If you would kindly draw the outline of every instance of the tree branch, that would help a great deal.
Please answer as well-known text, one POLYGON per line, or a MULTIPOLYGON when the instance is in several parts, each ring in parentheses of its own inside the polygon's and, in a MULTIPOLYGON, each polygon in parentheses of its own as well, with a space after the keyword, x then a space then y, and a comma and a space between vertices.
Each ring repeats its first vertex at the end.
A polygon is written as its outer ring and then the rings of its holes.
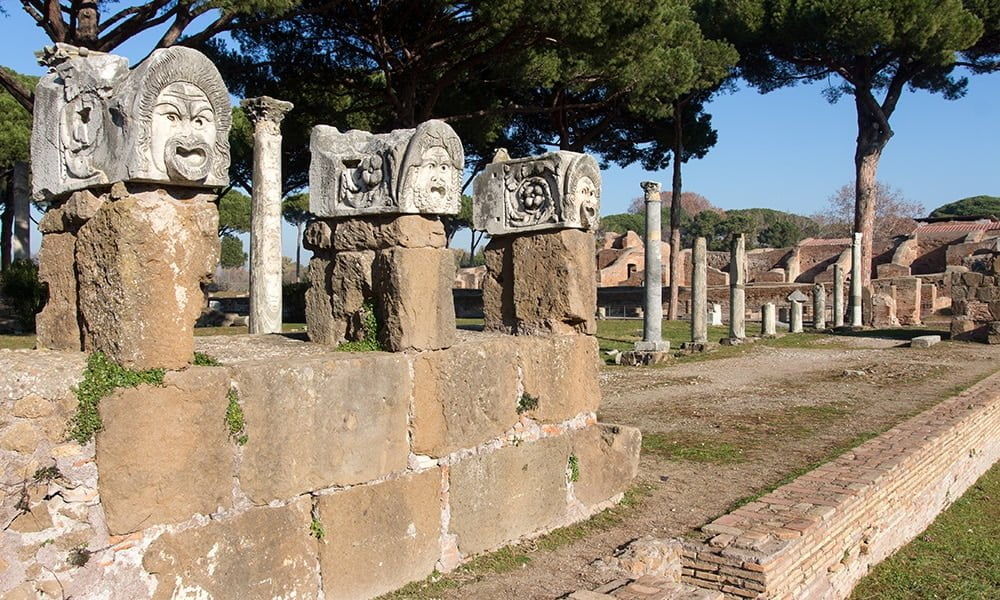
POLYGON ((9 92, 16 101, 30 113, 34 112, 33 111, 34 94, 20 83, 11 73, 4 68, 0 68, 0 85, 9 92))

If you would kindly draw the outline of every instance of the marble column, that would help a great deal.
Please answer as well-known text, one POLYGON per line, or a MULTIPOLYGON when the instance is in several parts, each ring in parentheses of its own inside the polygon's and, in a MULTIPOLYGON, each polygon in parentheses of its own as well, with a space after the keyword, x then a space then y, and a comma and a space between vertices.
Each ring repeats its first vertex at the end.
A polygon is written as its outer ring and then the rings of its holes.
POLYGON ((852 265, 850 286, 851 302, 851 318, 850 323, 851 327, 862 327, 862 282, 863 278, 862 273, 862 233, 854 233, 852 244, 852 265))
POLYGON ((826 291, 824 283, 815 283, 813 290, 813 320, 815 329, 826 329, 825 313, 826 307, 826 291))
POLYGON ((835 264, 833 274, 833 283, 834 287, 833 294, 833 323, 835 328, 843 327, 844 323, 844 289, 843 291, 844 278, 842 269, 839 264, 835 264))
POLYGON ((746 267, 745 234, 740 234, 732 239, 730 265, 730 312, 729 335, 730 339, 742 339, 746 338, 745 329, 745 297, 746 267))
POLYGON ((282 324, 282 295, 281 202, 282 194, 280 125, 286 113, 294 106, 290 103, 263 96, 243 100, 241 105, 254 125, 254 158, 251 215, 250 297, 249 333, 255 334, 280 333, 282 324))
POLYGON ((703 344, 708 342, 707 314, 707 245, 704 237, 697 237, 692 252, 692 269, 691 286, 692 294, 691 319, 692 341, 697 344, 703 344))
POLYGON ((769 336, 776 336, 776 307, 774 303, 766 303, 761 307, 762 319, 762 336, 768 337, 769 336))
POLYGON ((13 213, 12 259, 30 259, 30 201, 31 197, 30 170, 27 162, 16 162, 13 168, 13 190, 12 199, 13 213))
POLYGON ((709 316, 710 326, 720 326, 723 324, 722 319, 722 314, 721 305, 718 303, 712 303, 710 312, 709 316))
POLYGON ((803 333, 803 303, 798 301, 791 301, 790 326, 790 333, 803 333))
POLYGON ((660 250, 661 246, 661 214, 660 183, 651 181, 645 181, 640 184, 644 192, 646 228, 644 276, 645 301, 643 342, 636 343, 635 348, 640 351, 660 351, 669 349, 669 344, 662 343, 662 259, 660 250))

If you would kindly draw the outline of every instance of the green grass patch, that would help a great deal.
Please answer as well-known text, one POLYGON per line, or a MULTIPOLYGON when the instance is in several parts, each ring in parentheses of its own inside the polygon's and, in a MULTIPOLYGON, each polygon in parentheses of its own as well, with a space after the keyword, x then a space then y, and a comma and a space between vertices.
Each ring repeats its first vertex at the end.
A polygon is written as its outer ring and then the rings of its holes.
POLYGON ((976 600, 1000 597, 1000 463, 981 477, 974 485, 919 536, 888 559, 875 567, 868 576, 861 580, 851 596, 851 600, 892 600, 946 598, 950 600, 976 600))
POLYGON ((456 318, 456 328, 473 331, 482 331, 484 326, 484 319, 480 318, 456 318))
POLYGON ((774 348, 812 348, 835 349, 846 349, 850 347, 846 342, 835 341, 835 337, 828 334, 814 333, 799 333, 797 334, 788 334, 778 337, 764 339, 757 343, 774 348))
POLYGON ((229 436, 236 444, 242 446, 246 444, 248 440, 248 436, 245 431, 245 418, 243 410, 238 400, 238 393, 231 389, 227 395, 228 403, 225 418, 229 436))
POLYGON ((27 349, 31 349, 35 348, 36 338, 35 334, 23 334, 19 335, 0 335, 0 349, 8 349, 12 350, 27 349))
POLYGON ((213 357, 207 354, 199 352, 194 352, 193 364, 196 366, 207 366, 214 367, 221 366, 221 363, 213 357))
MULTIPOLYGON (((247 326, 229 326, 227 327, 198 327, 194 328, 194 336, 200 336, 231 335, 245 335, 249 333, 247 326)), ((306 325, 303 323, 284 323, 282 326, 282 333, 299 333, 306 331, 306 325)))
POLYGON ((100 400, 109 395, 117 388, 131 388, 144 384, 162 386, 165 371, 161 369, 153 369, 142 371, 134 371, 113 363, 102 352, 95 352, 89 356, 83 379, 74 391, 78 399, 77 413, 71 419, 69 425, 69 437, 84 445, 103 427, 98 408, 100 400))
POLYGON ((692 434, 680 433, 667 434, 654 432, 650 433, 643 432, 642 441, 642 452, 657 455, 670 460, 685 460, 695 462, 725 465, 739 463, 745 460, 743 449, 725 441, 701 438, 692 434))

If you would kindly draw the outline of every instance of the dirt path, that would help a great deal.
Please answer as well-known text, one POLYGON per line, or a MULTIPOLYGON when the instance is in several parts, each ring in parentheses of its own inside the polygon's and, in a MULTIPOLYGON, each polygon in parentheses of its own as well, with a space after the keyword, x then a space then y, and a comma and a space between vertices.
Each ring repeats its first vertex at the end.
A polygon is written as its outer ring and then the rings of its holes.
POLYGON ((644 494, 637 507, 619 510, 620 518, 590 530, 587 536, 552 550, 537 549, 540 544, 528 543, 515 549, 529 558, 529 563, 498 574, 483 568, 464 575, 458 587, 414 598, 473 599, 552 599, 582 588, 595 588, 609 577, 590 565, 595 559, 640 536, 680 536, 725 512, 733 503, 842 452, 1000 369, 1000 347, 945 342, 928 349, 899 348, 894 340, 827 337, 801 348, 759 345, 739 357, 652 368, 607 367, 601 374, 603 397, 600 420, 639 427, 645 436, 638 483, 644 494))

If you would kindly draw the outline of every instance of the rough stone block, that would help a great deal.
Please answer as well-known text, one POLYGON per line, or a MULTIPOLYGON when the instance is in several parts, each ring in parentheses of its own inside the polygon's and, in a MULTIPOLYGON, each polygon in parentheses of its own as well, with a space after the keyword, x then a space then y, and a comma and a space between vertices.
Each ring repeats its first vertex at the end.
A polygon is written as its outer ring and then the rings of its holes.
POLYGON ((218 218, 216 207, 203 194, 184 202, 153 191, 106 203, 80 231, 76 246, 76 265, 79 288, 79 308, 83 329, 84 350, 101 350, 114 362, 136 369, 156 367, 179 368, 188 364, 194 355, 193 328, 205 301, 200 285, 213 274, 219 257, 218 218))
POLYGON ((452 289, 456 268, 453 254, 450 250, 429 248, 394 248, 378 252, 374 268, 376 305, 380 321, 379 334, 383 347, 390 351, 417 350, 432 350, 446 348, 454 343, 456 326, 452 289))
POLYGON ((319 217, 339 217, 378 214, 458 214, 460 206, 461 179, 464 169, 464 156, 462 143, 451 127, 441 121, 432 120, 419 124, 416 129, 397 130, 379 135, 357 130, 342 132, 333 127, 318 125, 312 131, 310 147, 312 155, 310 170, 310 212, 319 217))
POLYGON ((458 536, 459 550, 466 555, 476 554, 499 547, 536 531, 557 525, 565 515, 569 456, 570 448, 569 440, 565 437, 549 438, 467 458, 452 466, 450 470, 450 506, 451 510, 450 531, 458 536))
POLYGON ((397 247, 408 248, 445 248, 446 238, 443 222, 437 216, 417 215, 372 215, 341 220, 333 220, 317 221, 310 224, 310 245, 315 249, 333 248, 338 251, 377 250, 397 247))
POLYGON ((572 484, 575 497, 586 505, 595 505, 625 491, 638 473, 638 465, 641 443, 641 434, 639 430, 631 427, 603 424, 598 424, 572 434, 572 452, 578 459, 579 479, 572 484))
POLYGON ((413 451, 418 454, 441 456, 462 448, 474 447, 501 435, 517 422, 517 352, 514 340, 498 336, 491 339, 460 343, 446 350, 419 354, 413 361, 414 382, 413 437, 413 451))
POLYGON ((957 316, 952 319, 950 329, 950 339, 964 341, 985 341, 987 334, 987 327, 984 323, 978 322, 966 316, 957 316))
POLYGON ((43 236, 39 256, 39 280, 48 285, 48 299, 42 311, 36 317, 37 342, 40 347, 61 350, 81 350, 82 344, 77 304, 78 300, 78 292, 75 268, 75 254, 76 236, 70 233, 52 233, 43 236))
POLYGON ((1000 321, 992 321, 986 325, 986 342, 989 344, 1000 344, 1000 321))
POLYGON ((338 252, 327 258, 317 255, 310 261, 308 276, 311 285, 306 292, 306 321, 309 338, 312 342, 328 345, 337 345, 345 341, 356 341, 365 338, 365 316, 362 309, 366 302, 373 302, 373 266, 376 255, 373 251, 338 252))
POLYGON ((881 279, 886 278, 890 278, 907 277, 911 275, 911 270, 909 266, 891 263, 876 265, 877 278, 881 279))
POLYGON ((598 344, 594 337, 581 335, 520 338, 518 342, 523 378, 524 393, 538 400, 537 407, 527 410, 526 414, 534 419, 545 422, 562 422, 584 412, 596 412, 601 396, 598 380, 598 344))
POLYGON ((487 277, 484 283, 484 313, 486 329, 518 334, 560 333, 579 333, 592 334, 596 332, 596 267, 592 235, 584 231, 570 229, 554 232, 546 232, 516 236, 508 243, 490 244, 487 260, 487 277))
POLYGON ((233 367, 233 377, 237 384, 245 418, 247 440, 239 473, 241 487, 254 503, 265 503, 332 486, 362 483, 405 468, 408 454, 407 423, 411 383, 408 364, 404 357, 383 352, 248 362, 233 367))
POLYGON ((214 520, 205 526, 163 535, 153 543, 143 557, 143 568, 156 576, 157 584, 153 600, 165 600, 186 597, 227 598, 294 598, 306 600, 320 598, 320 576, 316 540, 310 536, 311 502, 307 496, 282 507, 253 508, 231 519, 214 520))
POLYGON ((595 229, 599 223, 600 171, 596 162, 590 155, 566 151, 559 151, 536 156, 514 159, 505 156, 497 157, 474 181, 473 223, 476 229, 486 231, 492 236, 536 230, 568 228, 595 229))
POLYGON ((320 546, 320 559, 325 597, 329 600, 350 600, 375 597, 431 574, 440 553, 442 473, 438 468, 417 474, 368 486, 358 486, 337 494, 320 496, 317 500, 318 517, 327 534, 320 546))
POLYGON ((926 335, 924 336, 918 336, 911 339, 910 347, 919 348, 926 348, 935 345, 941 341, 941 335, 926 335))
POLYGON ((184 371, 167 373, 163 387, 144 385, 137 388, 120 389, 101 401, 100 408, 104 429, 97 434, 96 459, 99 470, 99 489, 110 533, 120 535, 155 525, 183 521, 196 514, 209 514, 232 506, 234 445, 228 438, 225 419, 230 382, 226 369, 207 367, 192 367, 184 371))

